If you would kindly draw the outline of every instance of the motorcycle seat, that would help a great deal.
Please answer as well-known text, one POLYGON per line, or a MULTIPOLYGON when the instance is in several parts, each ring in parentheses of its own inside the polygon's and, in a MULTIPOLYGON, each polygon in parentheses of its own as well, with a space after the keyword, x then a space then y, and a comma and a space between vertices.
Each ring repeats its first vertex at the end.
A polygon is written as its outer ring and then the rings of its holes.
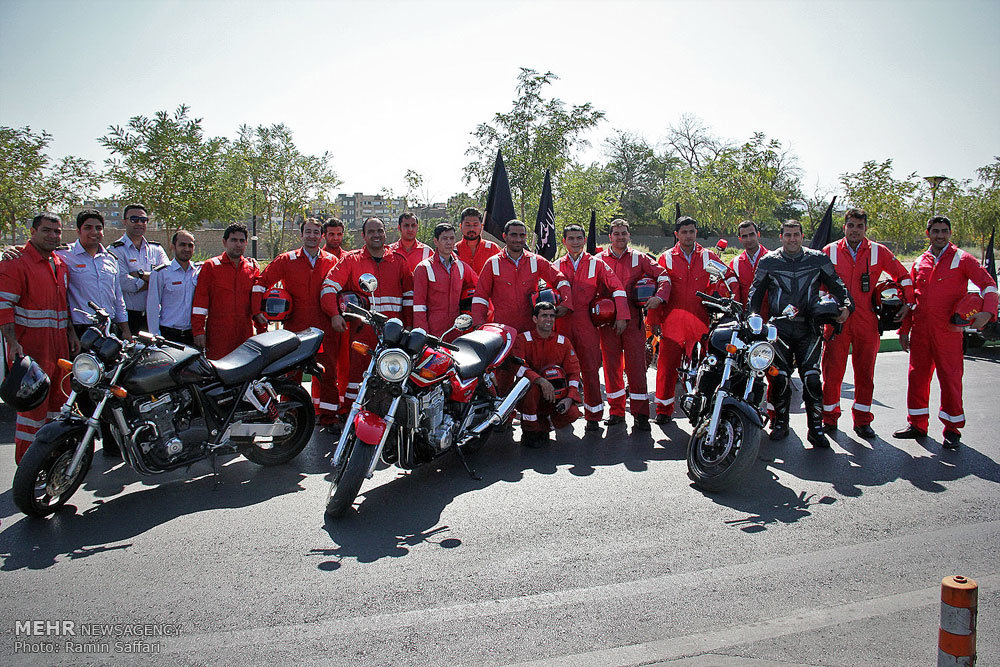
POLYGON ((458 346, 460 350, 451 352, 451 355, 455 361, 459 378, 468 379, 482 375, 491 361, 495 359, 505 345, 506 340, 501 334, 485 331, 475 331, 459 337, 453 341, 454 345, 458 346))
POLYGON ((256 335, 247 340, 232 352, 221 359, 209 362, 222 382, 228 385, 234 385, 258 376, 268 364, 296 350, 300 344, 300 338, 293 333, 285 330, 275 330, 256 335))

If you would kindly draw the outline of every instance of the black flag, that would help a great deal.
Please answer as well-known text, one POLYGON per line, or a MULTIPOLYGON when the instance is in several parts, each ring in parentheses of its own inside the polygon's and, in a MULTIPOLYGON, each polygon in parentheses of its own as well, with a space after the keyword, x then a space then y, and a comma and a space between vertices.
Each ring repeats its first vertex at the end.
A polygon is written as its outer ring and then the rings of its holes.
POLYGON ((553 260, 557 250, 553 202, 549 169, 546 171, 535 225, 536 243, 536 252, 549 261, 553 260))
POLYGON ((592 255, 596 255, 597 251, 596 215, 596 211, 592 209, 591 213, 587 243, 587 252, 592 255))
POLYGON ((831 238, 833 221, 832 216, 834 204, 836 200, 836 196, 834 196, 829 205, 820 224, 815 231, 809 247, 816 250, 821 250, 830 243, 831 238))
POLYGON ((992 278, 996 279, 997 275, 994 253, 994 246, 995 226, 991 231, 991 236, 984 258, 984 265, 989 274, 992 278))
POLYGON ((675 202, 675 221, 681 218, 681 210, 679 202, 675 202))
POLYGON ((515 211, 507 173, 500 150, 498 150, 491 182, 485 211, 484 230, 498 239, 502 239, 504 225, 517 217, 515 211))

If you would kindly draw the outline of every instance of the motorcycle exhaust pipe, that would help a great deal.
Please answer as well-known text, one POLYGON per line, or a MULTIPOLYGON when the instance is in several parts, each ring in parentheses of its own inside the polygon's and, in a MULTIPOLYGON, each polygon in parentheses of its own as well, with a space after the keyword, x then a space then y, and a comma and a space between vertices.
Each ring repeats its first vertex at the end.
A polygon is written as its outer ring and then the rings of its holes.
POLYGON ((529 390, 531 383, 527 378, 521 377, 501 403, 489 417, 479 424, 471 428, 470 432, 475 435, 480 435, 489 428, 498 426, 508 417, 515 407, 529 390))

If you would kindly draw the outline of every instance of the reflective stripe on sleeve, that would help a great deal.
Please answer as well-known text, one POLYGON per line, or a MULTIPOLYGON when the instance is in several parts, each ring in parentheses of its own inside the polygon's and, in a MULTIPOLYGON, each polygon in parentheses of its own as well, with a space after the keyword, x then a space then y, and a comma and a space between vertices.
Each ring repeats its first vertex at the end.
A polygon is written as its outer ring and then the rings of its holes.
POLYGON ((192 315, 203 315, 208 316, 208 309, 200 307, 192 307, 192 315))
POLYGON ((619 398, 624 397, 626 393, 625 389, 615 392, 610 392, 606 395, 608 399, 615 399, 619 398))

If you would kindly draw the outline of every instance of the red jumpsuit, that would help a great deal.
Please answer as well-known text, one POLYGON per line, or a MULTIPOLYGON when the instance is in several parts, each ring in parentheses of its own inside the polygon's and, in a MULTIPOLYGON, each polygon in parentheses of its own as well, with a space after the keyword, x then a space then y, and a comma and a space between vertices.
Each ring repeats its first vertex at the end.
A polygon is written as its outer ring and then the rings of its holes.
MULTIPOLYGON (((658 264, 666 270, 672 284, 670 296, 665 308, 651 310, 648 315, 649 324, 662 326, 657 369, 656 414, 672 415, 674 408, 674 397, 677 380, 677 371, 683 353, 691 353, 692 348, 708 330, 709 316, 696 292, 711 293, 714 288, 711 282, 711 277, 706 268, 710 260, 721 261, 717 255, 696 243, 689 264, 679 243, 659 257, 658 264)), ((730 290, 736 290, 736 277, 730 272, 726 280, 730 290)))
MULTIPOLYGON (((432 335, 439 336, 452 327, 455 319, 460 313, 459 303, 465 290, 476 286, 478 276, 469 265, 453 256, 450 271, 446 269, 438 254, 434 253, 431 257, 419 263, 413 273, 413 322, 415 327, 420 327, 432 335)), ((458 332, 452 332, 448 339, 453 339, 458 332)))
POLYGON ((206 356, 210 359, 217 360, 227 355, 253 335, 255 327, 261 332, 265 328, 254 323, 252 317, 258 312, 259 296, 265 289, 256 283, 260 273, 256 260, 240 256, 239 264, 234 264, 227 254, 223 253, 204 262, 200 270, 193 298, 191 323, 193 336, 206 335, 206 356))
POLYGON ((563 256, 556 264, 556 268, 567 278, 571 287, 573 312, 557 321, 556 329, 568 339, 577 353, 582 375, 585 417, 589 421, 600 421, 604 415, 599 375, 601 364, 601 335, 590 319, 590 307, 594 299, 600 297, 610 297, 614 299, 616 308, 616 319, 628 321, 631 317, 626 292, 614 272, 601 259, 582 252, 575 269, 570 255, 563 256))
POLYGON ((328 421, 336 415, 339 405, 339 393, 337 377, 338 354, 340 346, 340 335, 331 328, 330 317, 323 312, 320 303, 320 293, 324 279, 329 271, 337 262, 336 256, 320 249, 313 265, 302 248, 279 255, 267 266, 257 282, 267 290, 279 282, 292 298, 292 309, 282 328, 297 333, 313 326, 324 331, 324 338, 316 360, 326 368, 322 378, 313 378, 311 385, 313 400, 316 412, 324 421, 328 421))
POLYGON ((581 401, 580 386, 580 366, 576 355, 569 341, 563 336, 554 332, 546 338, 542 338, 536 330, 518 334, 511 353, 526 363, 516 372, 517 377, 525 376, 533 383, 519 405, 522 431, 547 433, 551 428, 558 429, 568 425, 580 417, 580 413, 578 405, 581 401), (566 376, 568 385, 568 396, 574 402, 565 413, 560 414, 555 411, 555 404, 544 400, 541 391, 535 381, 543 369, 551 364, 561 367, 566 376))
POLYGON ((471 245, 466 239, 462 238, 456 244, 455 251, 459 259, 467 263, 475 271, 477 275, 481 275, 483 267, 487 261, 502 250, 501 246, 491 241, 481 238, 476 247, 474 253, 471 245))
POLYGON ((50 379, 50 390, 45 400, 34 410, 17 413, 14 437, 15 447, 15 462, 18 463, 33 441, 38 430, 47 420, 57 415, 67 395, 63 392, 64 372, 56 365, 59 358, 70 358, 67 335, 70 324, 67 301, 68 270, 63 260, 53 253, 51 263, 30 242, 23 246, 21 257, 0 262, 0 325, 13 324, 15 337, 27 355, 34 359, 50 379))
POLYGON ((540 255, 524 251, 517 264, 508 256, 505 249, 488 261, 479 274, 479 279, 473 303, 472 315, 477 327, 486 321, 488 306, 491 301, 495 310, 493 321, 511 326, 521 332, 533 329, 531 294, 537 291, 539 278, 543 280, 559 292, 565 305, 572 309, 569 281, 540 255))
MULTIPOLYGON (((330 317, 340 314, 338 299, 340 292, 345 291, 364 295, 358 281, 365 272, 374 275, 378 282, 378 289, 369 298, 372 310, 391 318, 400 318, 405 327, 410 327, 412 319, 413 291, 412 275, 403 256, 386 248, 383 258, 374 258, 367 247, 347 253, 327 274, 321 292, 321 305, 324 312, 330 317)), ((369 362, 369 357, 351 350, 349 376, 341 411, 346 413, 356 397, 363 374, 369 362)), ((347 318, 348 329, 344 334, 351 340, 366 343, 374 350, 377 340, 374 330, 352 318, 347 318)))
MULTIPOLYGON (((349 373, 348 372, 350 360, 350 341, 349 336, 343 335, 338 335, 339 345, 337 355, 337 376, 339 396, 342 401, 345 391, 349 373)), ((335 249, 327 245, 323 248, 335 257, 339 261, 346 253, 351 252, 338 245, 335 249)))
POLYGON ((824 249, 847 288, 856 309, 844 323, 842 331, 823 345, 822 369, 823 389, 823 420, 825 424, 836 424, 841 414, 840 403, 841 387, 849 353, 852 357, 855 387, 852 414, 855 427, 871 424, 873 418, 872 411, 873 381, 876 359, 880 344, 877 316, 873 310, 872 293, 883 271, 900 284, 907 304, 913 304, 913 284, 906 270, 890 250, 883 245, 864 238, 859 245, 856 258, 852 256, 846 238, 827 245, 824 249), (869 273, 869 293, 862 292, 862 274, 869 273))
MULTIPOLYGON (((760 244, 756 258, 751 258, 744 249, 729 265, 737 278, 737 282, 734 286, 733 297, 745 306, 747 305, 750 290, 760 258, 769 250, 760 244)), ((767 302, 765 301, 762 310, 766 310, 767 302)), ((761 314, 766 318, 766 312, 761 314)))
MULTIPOLYGON (((641 309, 629 301, 628 305, 630 316, 628 326, 621 336, 617 335, 612 327, 605 327, 600 330, 606 394, 611 415, 624 416, 626 391, 623 376, 623 367, 628 380, 628 394, 631 414, 649 416, 649 398, 646 372, 647 366, 645 349, 646 335, 641 309)), ((608 266, 621 283, 626 294, 630 294, 637 281, 643 278, 651 278, 657 280, 657 291, 655 295, 666 303, 669 299, 671 288, 670 280, 665 271, 643 253, 629 249, 617 258, 610 247, 597 254, 599 258, 608 266)))
POLYGON ((961 328, 951 324, 950 319, 959 300, 965 297, 969 280, 979 287, 984 301, 984 311, 997 317, 998 299, 996 282, 973 256, 949 243, 936 263, 933 255, 929 250, 921 255, 912 266, 910 273, 914 286, 916 307, 904 320, 899 334, 910 334, 910 348, 907 395, 908 423, 924 432, 928 429, 930 381, 936 368, 941 389, 941 407, 938 415, 946 431, 958 432, 965 422, 962 400, 962 383, 964 355, 962 347, 963 335, 961 328))
POLYGON ((402 255, 406 260, 408 269, 412 273, 420 262, 431 257, 434 253, 434 249, 416 240, 408 251, 404 248, 401 239, 387 246, 389 249, 402 255))

